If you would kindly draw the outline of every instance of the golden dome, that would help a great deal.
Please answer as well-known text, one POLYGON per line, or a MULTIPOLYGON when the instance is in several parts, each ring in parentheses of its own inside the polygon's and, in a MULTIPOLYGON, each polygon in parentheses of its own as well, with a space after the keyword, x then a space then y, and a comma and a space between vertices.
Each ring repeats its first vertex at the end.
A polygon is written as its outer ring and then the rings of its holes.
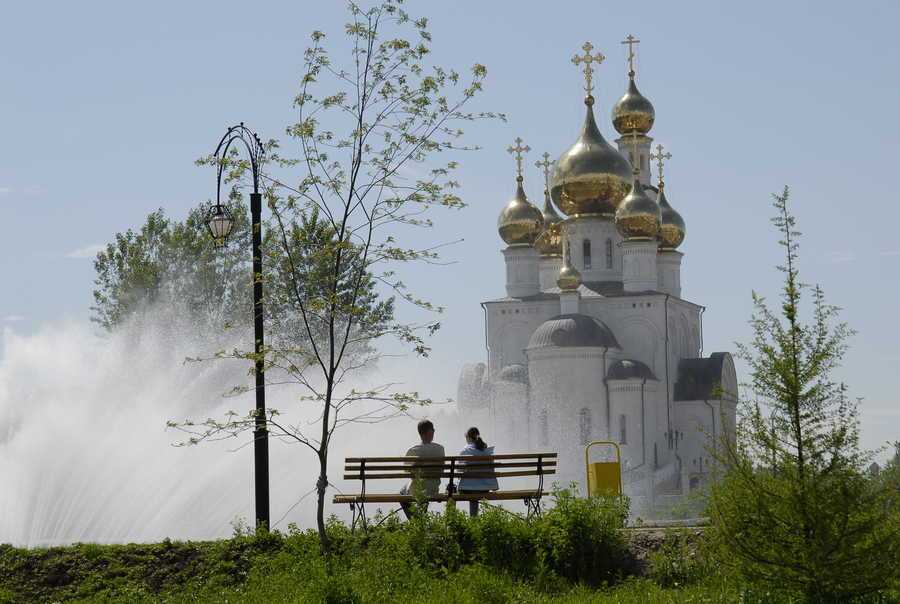
POLYGON ((543 217, 540 211, 527 200, 522 184, 522 176, 517 179, 517 189, 515 197, 510 201, 502 211, 498 219, 498 230, 501 237, 508 245, 532 245, 543 229, 543 217))
POLYGON ((557 160, 551 180, 551 196, 557 207, 569 216, 592 214, 612 218, 619 204, 631 188, 631 167, 629 161, 607 142, 600 133, 595 121, 592 108, 593 97, 589 96, 584 100, 587 107, 585 122, 581 133, 574 145, 557 160))
POLYGON ((556 211, 550 200, 549 192, 545 189, 545 198, 544 207, 542 212, 543 218, 543 230, 535 241, 534 245, 541 255, 547 257, 558 257, 562 256, 562 235, 561 231, 562 219, 556 211))
POLYGON ((686 226, 684 221, 680 214, 668 203, 664 193, 664 184, 661 180, 658 185, 659 191, 657 200, 660 210, 660 226, 658 235, 660 243, 660 250, 674 250, 682 243, 685 237, 686 230, 686 226))
POLYGON ((558 274, 557 283, 558 287, 564 291, 575 291, 582 283, 581 274, 571 265, 570 261, 566 258, 558 274))
POLYGON ((612 121, 615 128, 621 135, 632 134, 647 134, 652 127, 655 119, 655 111, 650 101, 639 92, 634 81, 634 71, 630 71, 629 76, 629 83, 627 91, 614 106, 612 112, 612 121))
POLYGON ((618 231, 624 238, 632 240, 641 239, 654 239, 659 232, 660 220, 660 209, 656 202, 648 197, 639 181, 638 174, 635 173, 631 192, 626 197, 618 207, 615 217, 615 223, 618 231))

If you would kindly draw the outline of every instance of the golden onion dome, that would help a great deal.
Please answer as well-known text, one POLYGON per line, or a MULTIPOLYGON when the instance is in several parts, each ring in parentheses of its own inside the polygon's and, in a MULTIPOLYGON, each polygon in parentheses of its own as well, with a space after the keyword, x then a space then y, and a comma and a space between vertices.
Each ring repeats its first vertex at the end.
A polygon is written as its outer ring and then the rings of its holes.
POLYGON ((666 198, 664 191, 664 184, 661 180, 658 185, 659 191, 657 201, 660 211, 660 225, 658 237, 660 242, 660 249, 665 250, 674 250, 682 243, 685 237, 686 230, 686 226, 684 221, 680 214, 670 205, 666 198))
POLYGON ((660 207, 646 193, 639 180, 639 175, 635 172, 631 191, 618 207, 615 217, 615 223, 618 231, 624 238, 632 240, 643 239, 654 239, 658 235, 660 224, 660 207))
POLYGON ((557 283, 558 287, 564 291, 575 291, 582 283, 582 278, 580 273, 571 265, 570 261, 566 258, 558 274, 557 283))
POLYGON ((532 245, 543 229, 543 216, 538 208, 527 200, 522 183, 522 179, 520 175, 517 179, 517 190, 515 196, 503 209, 498 219, 498 230, 501 237, 508 245, 532 245))
POLYGON ((556 211, 550 200, 549 191, 545 190, 545 198, 544 207, 542 212, 543 220, 543 229, 541 233, 535 241, 534 245, 541 255, 547 257, 558 257, 562 256, 562 235, 561 231, 562 223, 562 219, 556 211))
POLYGON ((629 161, 604 140, 596 124, 592 108, 594 99, 590 95, 584 100, 587 107, 584 125, 581 133, 573 146, 559 157, 555 165, 551 181, 551 197, 562 212, 570 216, 581 215, 599 215, 612 218, 619 204, 631 188, 631 167, 629 161))
POLYGON ((621 135, 634 134, 647 134, 652 127, 655 119, 655 111, 650 101, 639 92, 636 86, 634 78, 634 71, 629 71, 629 83, 627 91, 613 107, 612 114, 612 121, 615 128, 621 135))

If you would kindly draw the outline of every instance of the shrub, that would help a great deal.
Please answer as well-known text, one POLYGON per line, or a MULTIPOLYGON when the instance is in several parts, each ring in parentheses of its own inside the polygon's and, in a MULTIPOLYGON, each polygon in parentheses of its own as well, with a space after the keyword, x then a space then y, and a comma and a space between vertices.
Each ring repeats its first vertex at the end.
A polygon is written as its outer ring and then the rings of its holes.
POLYGON ((616 497, 601 497, 577 498, 571 490, 562 489, 554 492, 555 505, 544 513, 535 523, 540 571, 549 570, 573 582, 580 582, 595 586, 614 581, 623 574, 627 556, 627 547, 620 530, 624 526, 628 512, 627 500, 616 497))
POLYGON ((711 573, 712 569, 708 556, 707 547, 703 537, 692 532, 685 530, 667 532, 660 548, 650 553, 648 557, 649 565, 649 577, 663 587, 682 587, 700 582, 711 573))

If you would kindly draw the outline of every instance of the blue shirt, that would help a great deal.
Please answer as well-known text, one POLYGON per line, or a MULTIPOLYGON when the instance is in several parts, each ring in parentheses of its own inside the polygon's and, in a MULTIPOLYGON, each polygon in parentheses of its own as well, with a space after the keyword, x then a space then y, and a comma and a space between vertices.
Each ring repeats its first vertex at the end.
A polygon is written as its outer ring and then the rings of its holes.
MULTIPOLYGON (((470 467, 473 472, 483 473, 492 472, 493 468, 477 468, 486 462, 471 462, 466 464, 466 468, 463 469, 462 476, 459 482, 458 490, 483 491, 494 491, 499 489, 498 481, 496 477, 477 477, 467 478, 465 475, 465 469, 470 467)), ((461 456, 490 456, 494 454, 494 447, 490 446, 482 450, 477 449, 474 444, 469 444, 460 453, 461 456)))

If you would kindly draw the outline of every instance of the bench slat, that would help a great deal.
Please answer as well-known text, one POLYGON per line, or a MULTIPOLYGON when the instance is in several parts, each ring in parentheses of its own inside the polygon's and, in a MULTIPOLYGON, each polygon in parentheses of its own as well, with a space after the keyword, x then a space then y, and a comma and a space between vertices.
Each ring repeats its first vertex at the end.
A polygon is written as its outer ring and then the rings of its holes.
MULTIPOLYGON (((377 464, 365 464, 365 466, 356 463, 350 464, 346 464, 344 472, 359 472, 364 468, 366 472, 378 470, 400 470, 406 468, 416 469, 439 468, 450 468, 450 462, 398 463, 392 464, 385 463, 377 464)), ((455 468, 476 467, 483 469, 508 468, 538 468, 538 461, 524 462, 506 462, 490 463, 483 461, 472 461, 474 462, 457 463, 455 468)), ((556 460, 541 461, 540 467, 555 467, 556 460)))
MULTIPOLYGON (((364 475, 360 473, 344 474, 344 480, 360 480, 364 478, 367 480, 384 479, 408 479, 414 476, 418 476, 424 479, 451 478, 451 472, 415 472, 411 470, 406 472, 380 473, 371 474, 367 472, 364 475)), ((500 472, 478 472, 470 471, 453 473, 452 477, 457 479, 462 478, 499 478, 533 476, 555 474, 555 468, 546 468, 538 473, 537 469, 531 470, 500 472)))
MULTIPOLYGON (((483 500, 494 501, 516 500, 528 498, 547 497, 549 493, 536 490, 512 490, 510 491, 498 491, 487 493, 468 494, 460 493, 455 494, 452 498, 455 501, 483 500)), ((413 503, 417 498, 411 495, 391 494, 345 494, 333 496, 333 503, 338 504, 361 503, 413 503)), ((451 497, 442 493, 426 498, 431 502, 447 502, 451 497)))
MULTIPOLYGON (((557 453, 526 453, 520 454, 501 454, 489 456, 445 456, 443 460, 467 461, 488 461, 496 459, 506 460, 519 459, 535 459, 540 458, 549 459, 557 457, 557 453)), ((409 456, 395 456, 391 457, 347 457, 345 463, 358 463, 364 461, 368 464, 370 462, 403 462, 417 460, 428 459, 428 458, 409 456)))

